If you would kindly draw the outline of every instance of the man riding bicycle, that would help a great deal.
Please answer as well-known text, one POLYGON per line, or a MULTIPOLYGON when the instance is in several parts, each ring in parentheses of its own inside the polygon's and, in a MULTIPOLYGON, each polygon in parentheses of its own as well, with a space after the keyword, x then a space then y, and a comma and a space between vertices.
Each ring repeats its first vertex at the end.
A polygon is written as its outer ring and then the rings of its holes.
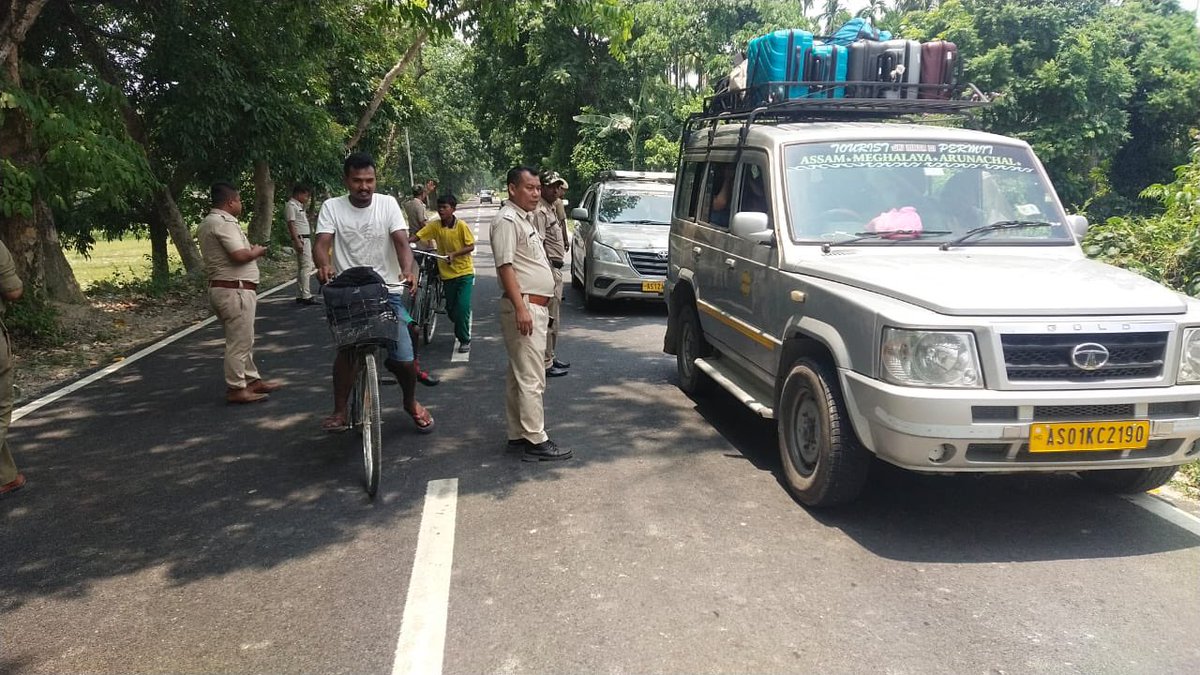
MULTIPOLYGON (((350 194, 328 200, 323 203, 318 220, 316 243, 313 252, 318 277, 324 284, 348 268, 364 266, 371 268, 385 280, 388 286, 390 304, 401 320, 395 342, 389 346, 385 367, 396 376, 403 392, 404 407, 421 432, 433 431, 434 418, 415 398, 416 371, 413 347, 407 326, 411 318, 405 307, 404 295, 415 288, 414 264, 408 237, 408 227, 400 207, 394 197, 375 193, 376 173, 374 160, 368 153, 356 152, 347 157, 343 166, 343 181, 350 194)), ((352 356, 349 351, 339 349, 333 365, 334 411, 321 424, 327 432, 348 429, 347 404, 354 377, 352 356)))

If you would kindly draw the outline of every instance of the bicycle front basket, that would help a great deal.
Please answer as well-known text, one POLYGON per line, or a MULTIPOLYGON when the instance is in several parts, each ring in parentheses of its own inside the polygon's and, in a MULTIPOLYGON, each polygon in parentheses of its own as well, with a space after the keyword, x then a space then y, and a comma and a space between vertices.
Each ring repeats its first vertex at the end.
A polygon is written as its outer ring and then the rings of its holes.
POLYGON ((339 348, 365 344, 387 345, 397 339, 399 327, 399 318, 389 303, 387 287, 382 284, 367 284, 362 286, 334 287, 327 286, 322 290, 327 320, 335 343, 339 348))

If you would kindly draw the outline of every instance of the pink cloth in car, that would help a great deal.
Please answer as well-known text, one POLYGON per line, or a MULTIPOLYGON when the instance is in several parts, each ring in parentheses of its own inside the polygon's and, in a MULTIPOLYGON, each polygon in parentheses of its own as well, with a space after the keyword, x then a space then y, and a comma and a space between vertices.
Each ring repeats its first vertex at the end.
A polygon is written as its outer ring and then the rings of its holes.
POLYGON ((910 206, 892 209, 880 214, 867 223, 868 231, 879 233, 895 233, 885 237, 897 239, 912 238, 923 231, 923 223, 915 208, 910 206))

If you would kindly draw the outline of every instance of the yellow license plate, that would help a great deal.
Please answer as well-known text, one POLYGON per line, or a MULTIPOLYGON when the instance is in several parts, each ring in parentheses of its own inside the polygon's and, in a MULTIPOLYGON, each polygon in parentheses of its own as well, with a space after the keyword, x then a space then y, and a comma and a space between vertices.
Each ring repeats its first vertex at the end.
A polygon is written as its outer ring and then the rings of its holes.
POLYGON ((642 292, 651 293, 664 293, 664 281, 644 281, 642 284, 642 292))
POLYGON ((1136 450, 1145 449, 1148 445, 1150 430, 1150 421, 1116 421, 1077 423, 1036 423, 1031 425, 1029 446, 1030 452, 1064 452, 1087 451, 1136 450))

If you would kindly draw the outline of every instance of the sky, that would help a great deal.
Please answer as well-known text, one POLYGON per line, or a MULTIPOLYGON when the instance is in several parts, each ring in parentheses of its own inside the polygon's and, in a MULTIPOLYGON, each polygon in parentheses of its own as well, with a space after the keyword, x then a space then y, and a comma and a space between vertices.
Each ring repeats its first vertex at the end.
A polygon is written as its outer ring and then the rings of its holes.
MULTIPOLYGON (((848 10, 853 14, 864 7, 868 4, 867 0, 849 0, 845 3, 848 10)), ((1182 9, 1196 13, 1197 6, 1200 0, 1178 0, 1182 9)), ((1197 16, 1197 23, 1200 24, 1200 16, 1197 16)))

